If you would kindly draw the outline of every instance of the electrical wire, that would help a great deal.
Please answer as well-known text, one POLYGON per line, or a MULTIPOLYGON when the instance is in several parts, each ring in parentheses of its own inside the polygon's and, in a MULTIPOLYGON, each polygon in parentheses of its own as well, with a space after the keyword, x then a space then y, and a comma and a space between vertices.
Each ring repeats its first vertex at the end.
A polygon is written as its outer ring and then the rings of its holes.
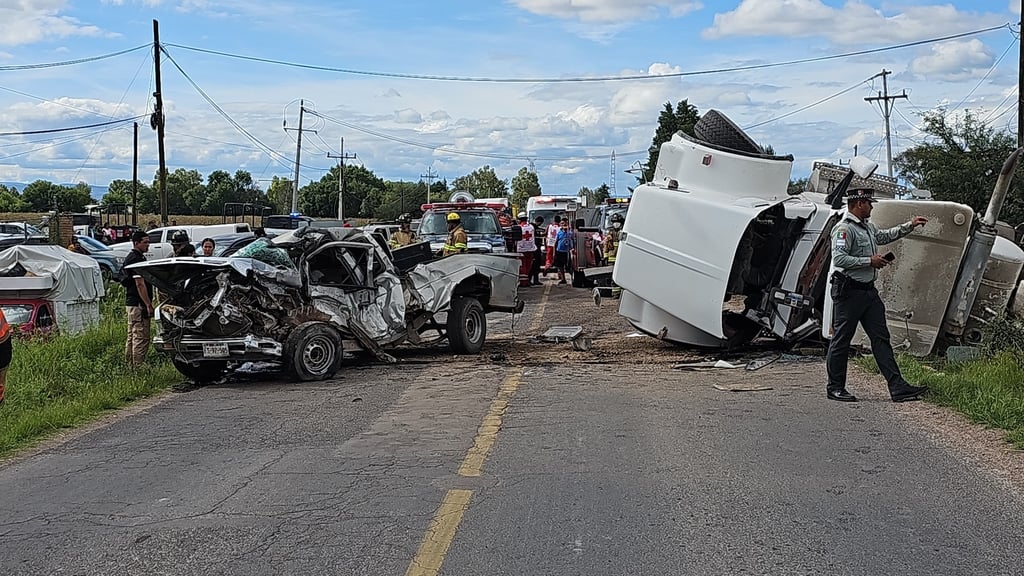
POLYGON ((791 116, 809 109, 847 93, 867 83, 879 75, 876 75, 870 78, 857 83, 836 93, 821 99, 817 101, 787 113, 770 119, 765 121, 744 127, 744 130, 753 129, 778 120, 791 116))
POLYGON ((930 44, 982 34, 1005 28, 1009 29, 1011 25, 1008 23, 997 26, 935 38, 882 47, 830 55, 780 62, 739 66, 724 68, 662 74, 642 74, 610 76, 547 78, 516 78, 451 76, 405 73, 395 73, 352 69, 300 63, 232 53, 171 43, 161 45, 202 53, 238 59, 284 66, 345 74, 404 79, 462 82, 513 83, 551 83, 596 82, 663 79, 754 70, 846 58, 930 44))
POLYGON ((953 107, 950 111, 954 111, 962 105, 988 78, 1014 45, 1016 45, 1019 39, 1016 35, 1011 42, 982 78, 978 82, 961 100, 957 105, 953 107))
MULTIPOLYGON (((612 154, 554 157, 547 157, 525 154, 507 154, 474 152, 437 145, 428 144, 390 135, 366 128, 311 110, 307 110, 308 113, 323 119, 371 136, 416 147, 428 149, 439 152, 476 157, 509 160, 559 161, 580 160, 595 160, 610 159, 612 154)), ((615 152, 616 157, 621 157, 648 154, 646 150, 619 153, 615 152)))
MULTIPOLYGON (((264 153, 273 158, 280 164, 286 168, 292 166, 290 159, 286 158, 281 154, 276 151, 271 149, 265 144, 249 132, 237 122, 204 91, 173 58, 168 52, 161 47, 161 49, 167 58, 200 95, 216 111, 238 131, 246 137, 264 153)), ((322 168, 300 164, 300 167, 316 170, 325 170, 322 168)))
POLYGON ((6 71, 29 70, 49 68, 74 65, 102 60, 126 54, 142 49, 151 47, 153 43, 147 43, 128 49, 101 55, 72 60, 47 63, 20 65, 12 65, 0 66, 0 71, 6 71))
POLYGON ((17 90, 8 87, 0 86, 0 90, 48 103, 52 104, 87 114, 106 117, 111 117, 111 116, 92 110, 77 107, 58 101, 45 98, 17 90))
POLYGON ((29 131, 17 132, 6 132, 0 133, 0 137, 11 136, 17 136, 43 134, 56 133, 107 126, 134 121, 146 117, 146 115, 140 115, 134 117, 93 124, 78 126, 53 129, 29 131))
POLYGON ((56 147, 76 141, 99 135, 112 130, 123 129, 123 126, 113 126, 99 131, 82 135, 77 135, 49 145, 39 147, 25 151, 12 154, 0 157, 0 160, 5 160, 30 154, 40 151, 56 147))
POLYGON ((983 125, 987 124, 992 117, 1011 97, 1016 96, 1018 91, 1019 87, 1014 87, 1004 98, 981 122, 982 126, 983 125))

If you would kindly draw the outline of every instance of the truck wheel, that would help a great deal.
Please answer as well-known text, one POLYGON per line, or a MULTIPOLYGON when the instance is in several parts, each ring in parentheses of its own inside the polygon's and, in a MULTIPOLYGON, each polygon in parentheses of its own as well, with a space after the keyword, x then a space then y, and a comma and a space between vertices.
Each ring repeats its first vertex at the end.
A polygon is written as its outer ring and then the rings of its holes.
POLYGON ((182 375, 198 384, 207 384, 215 381, 222 377, 227 367, 227 362, 222 360, 208 361, 190 362, 174 358, 172 362, 174 366, 182 375))
POLYGON ((451 348, 456 354, 476 354, 480 352, 486 337, 486 316, 480 303, 476 298, 466 296, 453 298, 447 318, 447 334, 451 348))
POLYGON ((111 269, 104 265, 100 265, 101 277, 104 284, 110 283, 113 279, 113 273, 111 269))
POLYGON ((745 153, 763 154, 764 150, 740 128, 724 115, 715 110, 708 110, 694 126, 694 132, 697 138, 709 143, 745 153))
POLYGON ((342 347, 340 334, 333 328, 321 322, 307 322, 295 328, 287 338, 284 349, 289 367, 300 381, 313 381, 331 378, 339 370, 342 359, 342 347))

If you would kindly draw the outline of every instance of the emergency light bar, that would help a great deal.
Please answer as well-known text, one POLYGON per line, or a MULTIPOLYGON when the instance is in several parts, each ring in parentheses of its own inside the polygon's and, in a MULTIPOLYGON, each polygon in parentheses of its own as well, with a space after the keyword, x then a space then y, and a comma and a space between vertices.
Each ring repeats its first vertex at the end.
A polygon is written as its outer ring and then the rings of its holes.
POLYGON ((438 210, 450 209, 454 210, 472 208, 488 208, 499 212, 506 207, 498 203, 456 202, 458 203, 441 203, 425 204, 421 205, 421 211, 425 211, 433 209, 438 210))
POLYGON ((627 197, 620 197, 616 198, 606 198, 606 205, 627 204, 630 202, 631 198, 627 197))

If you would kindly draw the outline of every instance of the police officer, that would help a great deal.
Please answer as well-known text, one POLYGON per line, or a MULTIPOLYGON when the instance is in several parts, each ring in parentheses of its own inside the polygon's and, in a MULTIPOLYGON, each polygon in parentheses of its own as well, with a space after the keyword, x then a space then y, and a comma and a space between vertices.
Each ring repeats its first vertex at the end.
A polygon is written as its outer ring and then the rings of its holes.
POLYGON ((417 242, 416 235, 411 229, 411 218, 409 214, 402 214, 399 218, 400 230, 391 235, 390 244, 391 248, 398 248, 410 245, 417 242))
POLYGON ((604 239, 603 247, 605 259, 609 265, 613 265, 616 259, 617 252, 619 245, 621 230, 624 220, 623 216, 618 213, 610 215, 609 219, 611 226, 604 239))
POLYGON ((445 244, 442 250, 442 256, 447 256, 451 254, 464 253, 468 250, 468 238, 466 233, 462 226, 461 217, 458 212, 452 212, 447 215, 446 221, 447 221, 448 236, 445 244))
POLYGON ((831 295, 833 299, 833 334, 827 357, 827 399, 845 402, 856 402, 857 398, 846 390, 846 382, 849 348, 858 324, 862 325, 870 340, 872 353, 881 372, 887 381, 890 395, 894 402, 916 400, 929 389, 925 386, 912 386, 904 379, 895 360, 886 323, 885 307, 874 285, 878 270, 888 265, 891 259, 878 254, 878 247, 909 235, 915 227, 927 224, 927 218, 918 217, 893 228, 882 230, 869 221, 875 199, 871 188, 860 188, 848 191, 846 215, 831 231, 832 262, 836 270, 831 279, 831 295))

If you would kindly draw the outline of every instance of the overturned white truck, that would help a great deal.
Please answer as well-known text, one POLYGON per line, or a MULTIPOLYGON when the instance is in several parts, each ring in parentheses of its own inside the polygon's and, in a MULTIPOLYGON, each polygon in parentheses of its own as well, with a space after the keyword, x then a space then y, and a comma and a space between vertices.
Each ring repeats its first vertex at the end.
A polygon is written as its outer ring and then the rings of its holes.
MULTIPOLYGON (((829 194, 807 192, 796 195, 787 194, 793 158, 768 155, 722 114, 710 110, 696 126, 697 138, 679 133, 662 146, 653 180, 636 188, 623 230, 612 279, 622 288, 619 312, 641 331, 668 341, 695 346, 721 348, 741 346, 764 334, 790 343, 818 334, 831 337, 831 299, 827 296, 831 262, 830 231, 843 213, 842 195, 853 176, 853 172, 829 194)), ((986 215, 980 219, 969 206, 950 202, 893 199, 877 202, 871 220, 883 228, 909 220, 914 214, 929 218, 928 225, 889 247, 896 255, 895 263, 880 272, 877 286, 886 306, 894 347, 921 357, 952 343, 978 343, 984 323, 1011 308, 1021 308, 1024 291, 1016 291, 1024 259, 1024 250, 996 233, 996 221, 1021 150, 1006 160, 986 215)), ((877 165, 863 160, 853 165, 866 179, 877 165)), ((862 332, 854 343, 867 343, 862 332)))
POLYGON ((158 333, 154 339, 155 348, 172 356, 175 367, 185 376, 201 382, 219 379, 232 364, 253 361, 280 363, 302 381, 331 378, 341 366, 344 351, 365 350, 384 360, 394 361, 384 350, 405 342, 421 344, 447 339, 454 353, 479 353, 487 334, 486 314, 493 311, 521 312, 524 303, 517 296, 519 260, 514 257, 484 254, 462 254, 434 260, 427 244, 422 243, 391 252, 383 238, 352 228, 316 228, 312 224, 270 240, 260 239, 229 258, 172 258, 141 263, 128 267, 154 285, 165 297, 156 310, 158 333))

